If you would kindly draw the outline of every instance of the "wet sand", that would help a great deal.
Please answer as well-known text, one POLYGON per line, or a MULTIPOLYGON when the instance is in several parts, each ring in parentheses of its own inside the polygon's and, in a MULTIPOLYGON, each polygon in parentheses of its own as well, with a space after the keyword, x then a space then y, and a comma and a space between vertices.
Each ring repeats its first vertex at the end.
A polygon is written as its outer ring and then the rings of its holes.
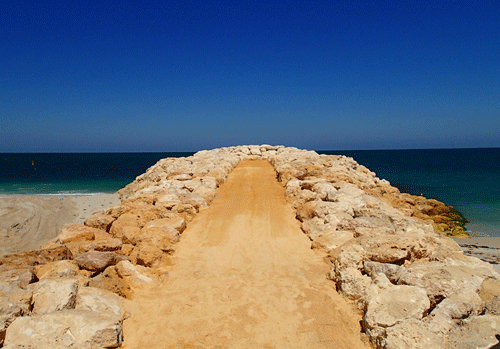
POLYGON ((0 196, 0 256, 8 254, 38 249, 46 242, 57 236, 61 228, 72 223, 81 223, 92 214, 100 212, 104 209, 119 204, 118 194, 97 194, 95 195, 62 196, 40 195, 6 195, 0 196))
POLYGON ((464 251, 465 254, 475 257, 492 264, 496 271, 500 273, 500 237, 473 237, 471 238, 456 238, 454 239, 461 247, 464 251))

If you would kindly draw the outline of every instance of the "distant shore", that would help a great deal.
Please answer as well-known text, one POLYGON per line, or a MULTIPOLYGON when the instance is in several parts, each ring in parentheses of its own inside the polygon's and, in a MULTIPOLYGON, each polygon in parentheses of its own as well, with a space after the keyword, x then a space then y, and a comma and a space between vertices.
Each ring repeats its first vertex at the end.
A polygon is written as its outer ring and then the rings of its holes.
POLYGON ((117 205, 120 201, 117 194, 69 195, 9 195, 1 194, 0 199, 0 256, 23 251, 39 249, 41 245, 57 236, 61 228, 72 223, 82 223, 92 214, 100 212, 106 208, 117 205))

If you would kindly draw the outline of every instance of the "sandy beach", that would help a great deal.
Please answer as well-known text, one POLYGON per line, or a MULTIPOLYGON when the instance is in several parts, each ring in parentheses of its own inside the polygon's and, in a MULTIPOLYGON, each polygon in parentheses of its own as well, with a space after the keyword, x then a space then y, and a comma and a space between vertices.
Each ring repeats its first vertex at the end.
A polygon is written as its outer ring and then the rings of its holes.
POLYGON ((117 194, 98 194, 94 195, 73 195, 69 196, 57 195, 6 195, 0 196, 0 256, 8 254, 37 249, 46 242, 57 236, 61 228, 72 223, 81 223, 92 214, 97 213, 108 207, 116 205, 120 202, 117 194))
POLYGON ((500 273, 500 237, 473 237, 471 238, 456 238, 454 239, 461 247, 464 251, 464 254, 469 255, 475 257, 492 264, 496 271, 500 273))

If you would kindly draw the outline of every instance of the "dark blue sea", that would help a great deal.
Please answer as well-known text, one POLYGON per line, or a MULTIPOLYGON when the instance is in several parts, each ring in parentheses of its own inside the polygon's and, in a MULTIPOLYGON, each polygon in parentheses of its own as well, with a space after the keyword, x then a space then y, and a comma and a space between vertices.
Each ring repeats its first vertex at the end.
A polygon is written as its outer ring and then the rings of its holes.
POLYGON ((434 198, 454 207, 461 212, 469 222, 466 227, 471 235, 481 235, 500 236, 500 148, 473 149, 437 149, 415 150, 380 150, 358 151, 319 151, 326 154, 341 154, 352 157, 358 162, 376 173, 379 178, 387 179, 394 186, 405 192, 415 195, 422 195, 428 198, 434 198))
MULTIPOLYGON (((376 173, 378 177, 387 179, 401 191, 436 199, 459 210, 469 222, 466 227, 471 234, 500 236, 500 148, 482 149, 393 150, 339 151, 317 151, 326 154, 340 154, 350 156, 376 173)), ((18 154, 0 154, 0 194, 57 194, 91 195, 97 193, 112 193, 127 185, 162 158, 188 156, 194 153, 28 153, 18 154)))
POLYGON ((194 153, 165 153, 0 153, 0 194, 33 194, 74 195, 102 193, 113 193, 135 180, 135 178, 143 173, 160 159, 168 157, 180 157, 189 156, 194 153))

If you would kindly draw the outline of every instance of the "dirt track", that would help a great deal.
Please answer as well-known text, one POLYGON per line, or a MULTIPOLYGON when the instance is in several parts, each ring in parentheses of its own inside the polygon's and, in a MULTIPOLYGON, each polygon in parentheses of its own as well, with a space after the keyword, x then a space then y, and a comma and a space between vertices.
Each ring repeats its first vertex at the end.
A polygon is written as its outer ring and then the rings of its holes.
POLYGON ((209 208, 201 212, 188 226, 176 248, 174 263, 167 277, 161 285, 136 292, 134 299, 128 306, 132 316, 124 322, 125 341, 123 347, 129 349, 138 348, 367 348, 361 340, 359 323, 361 316, 334 289, 334 284, 325 278, 329 268, 320 255, 310 249, 310 241, 301 231, 292 207, 284 201, 284 190, 275 179, 275 173, 270 164, 263 160, 242 161, 230 175, 227 182, 219 188, 217 196, 209 208))

